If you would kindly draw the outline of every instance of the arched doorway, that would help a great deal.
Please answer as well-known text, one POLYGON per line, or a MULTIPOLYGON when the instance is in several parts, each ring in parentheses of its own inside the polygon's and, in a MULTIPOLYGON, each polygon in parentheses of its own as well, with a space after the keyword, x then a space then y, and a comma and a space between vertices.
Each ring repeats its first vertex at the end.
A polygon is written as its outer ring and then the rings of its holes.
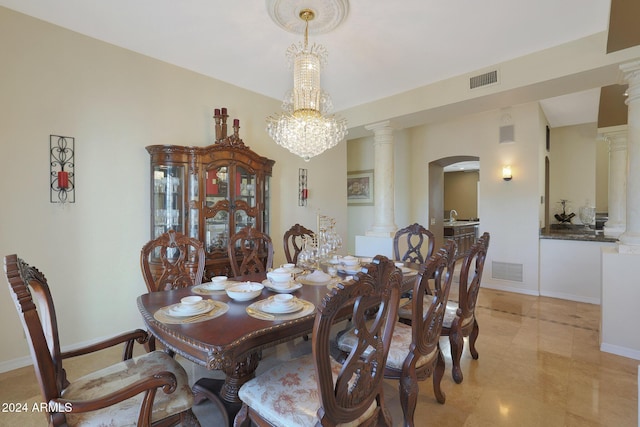
POLYGON ((477 171, 479 167, 480 158, 476 156, 464 155, 447 157, 436 160, 429 163, 429 228, 434 234, 437 247, 441 246, 444 242, 443 229, 444 225, 445 197, 444 191, 445 173, 445 169, 453 165, 469 162, 477 163, 477 171))

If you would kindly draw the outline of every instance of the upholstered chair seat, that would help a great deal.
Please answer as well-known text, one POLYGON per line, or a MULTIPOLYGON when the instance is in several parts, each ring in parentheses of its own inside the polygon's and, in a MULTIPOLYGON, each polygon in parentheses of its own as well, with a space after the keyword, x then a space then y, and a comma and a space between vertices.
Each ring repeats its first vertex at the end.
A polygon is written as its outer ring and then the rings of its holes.
MULTIPOLYGON (((443 319, 443 327, 450 328, 457 315, 458 305, 458 301, 448 301, 446 307, 443 319)), ((398 313, 400 319, 412 320, 412 304, 408 304, 399 308, 398 313)), ((435 298, 431 295, 425 295, 423 303, 423 311, 427 311, 435 298)), ((473 321, 473 316, 463 320, 463 326, 473 321)))
MULTIPOLYGON (((401 370, 404 362, 409 354, 412 341, 412 326, 397 322, 395 326, 386 366, 395 369, 401 370)), ((357 342, 353 328, 347 332, 341 335, 338 339, 338 346, 340 350, 346 352, 350 351, 357 342)), ((429 354, 420 356, 416 363, 416 370, 437 358, 437 348, 435 348, 429 354)))
POLYGON ((312 354, 277 365, 242 385, 238 395, 243 404, 234 421, 234 427, 247 427, 251 425, 285 427, 330 426, 354 427, 359 426, 392 426, 392 419, 385 406, 383 385, 384 371, 397 317, 397 312, 402 275, 391 259, 378 255, 358 272, 354 279, 346 283, 340 283, 327 294, 318 306, 313 329, 312 354), (354 347, 348 352, 342 365, 332 357, 335 339, 334 325, 348 317, 363 333, 356 335, 354 347), (376 319, 368 324, 367 319, 376 319))
MULTIPOLYGON (((240 399, 257 412, 266 420, 275 426, 299 427, 314 426, 320 421, 317 414, 321 406, 320 397, 318 391, 318 381, 316 371, 308 368, 314 364, 313 355, 307 355, 276 366, 243 385, 239 392, 240 399)), ((376 407, 375 399, 369 410, 355 421, 339 425, 345 427, 358 426, 372 416, 376 407)), ((330 362, 334 381, 334 383, 342 366, 332 358, 330 362)))
MULTIPOLYGON (((76 401, 97 399, 108 394, 125 388, 153 373, 168 371, 175 375, 177 382, 176 390, 170 394, 164 393, 161 389, 157 391, 152 411, 152 423, 190 409, 193 404, 193 395, 189 386, 186 372, 171 356, 161 351, 155 351, 116 364, 89 374, 73 381, 62 393, 62 398, 76 401)), ((136 426, 144 394, 140 393, 134 397, 112 406, 99 410, 82 413, 69 413, 66 417, 69 426, 136 426)))

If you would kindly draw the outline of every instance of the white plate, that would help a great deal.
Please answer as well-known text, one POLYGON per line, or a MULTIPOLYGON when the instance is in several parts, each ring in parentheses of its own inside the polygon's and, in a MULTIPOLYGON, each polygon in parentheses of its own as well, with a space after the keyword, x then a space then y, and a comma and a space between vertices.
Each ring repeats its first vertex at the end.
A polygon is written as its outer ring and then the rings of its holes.
POLYGON ((267 313, 274 314, 286 314, 295 312, 300 310, 304 307, 303 303, 297 300, 292 301, 292 303, 287 305, 277 305, 273 303, 271 299, 267 299, 260 301, 256 304, 258 309, 267 313))
POLYGON ((204 313, 210 311, 214 308, 214 304, 210 301, 203 301, 202 306, 196 309, 188 308, 188 310, 185 310, 184 306, 180 304, 176 304, 168 308, 166 312, 169 316, 176 317, 188 317, 204 313))
POLYGON ((226 286, 237 283, 238 282, 228 281, 225 281, 221 282, 212 282, 203 283, 199 286, 205 290, 224 290, 226 286))
POLYGON ((321 281, 308 279, 310 278, 309 277, 313 276, 314 274, 319 276, 320 275, 315 272, 305 275, 296 277, 296 281, 297 281, 303 284, 308 285, 322 285, 327 283, 331 281, 333 279, 330 275, 323 272, 323 275, 320 277, 326 277, 326 280, 321 281))
POLYGON ((303 284, 295 282, 291 282, 289 287, 285 288, 279 287, 274 287, 272 283, 268 280, 270 279, 266 279, 261 283, 269 290, 278 293, 291 293, 301 288, 303 284))

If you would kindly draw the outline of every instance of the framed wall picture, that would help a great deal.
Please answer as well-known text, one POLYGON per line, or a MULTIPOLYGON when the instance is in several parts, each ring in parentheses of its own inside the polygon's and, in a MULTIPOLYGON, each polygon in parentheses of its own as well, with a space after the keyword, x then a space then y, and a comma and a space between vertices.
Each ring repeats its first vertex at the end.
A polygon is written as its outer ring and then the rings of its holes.
POLYGON ((347 195, 348 205, 374 205, 374 170, 364 170, 362 171, 358 171, 348 172, 347 183, 347 195))

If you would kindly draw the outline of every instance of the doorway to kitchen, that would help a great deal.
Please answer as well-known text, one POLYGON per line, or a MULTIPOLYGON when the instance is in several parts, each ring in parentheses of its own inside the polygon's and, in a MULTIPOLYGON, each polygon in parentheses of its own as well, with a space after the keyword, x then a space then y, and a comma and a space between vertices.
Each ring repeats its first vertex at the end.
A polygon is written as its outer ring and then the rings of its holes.
POLYGON ((445 221, 449 221, 451 214, 451 210, 455 210, 454 217, 461 220, 478 218, 479 182, 480 158, 476 156, 462 155, 442 158, 429 163, 429 230, 433 232, 438 247, 444 243, 444 231, 445 221), (453 193, 459 193, 460 196, 448 193, 447 189, 453 193), (450 177, 444 174, 454 174, 450 177), (456 189, 452 190, 453 185, 456 189))

